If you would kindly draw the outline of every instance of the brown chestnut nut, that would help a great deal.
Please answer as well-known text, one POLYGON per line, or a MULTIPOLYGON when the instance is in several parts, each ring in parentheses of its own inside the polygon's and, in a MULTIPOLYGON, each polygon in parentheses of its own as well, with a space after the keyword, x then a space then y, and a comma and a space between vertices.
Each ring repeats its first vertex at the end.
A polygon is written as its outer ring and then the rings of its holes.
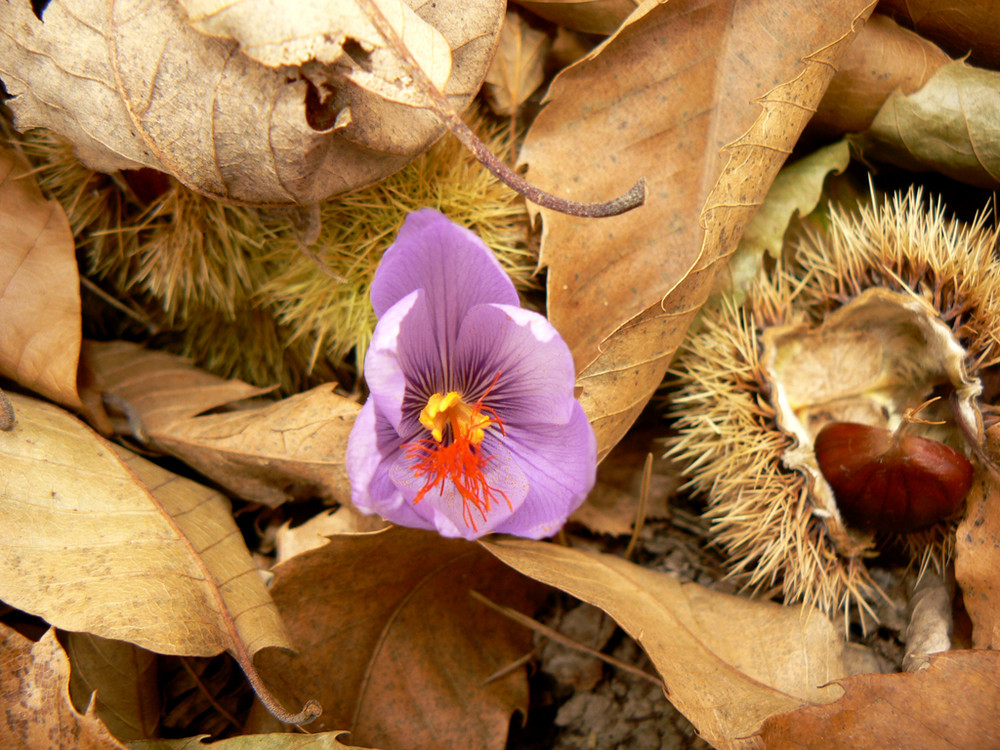
POLYGON ((902 533, 918 531, 950 516, 957 511, 972 485, 973 467, 965 456, 943 443, 857 423, 832 423, 825 426, 816 437, 814 448, 820 469, 834 491, 838 507, 846 522, 857 527, 902 533))

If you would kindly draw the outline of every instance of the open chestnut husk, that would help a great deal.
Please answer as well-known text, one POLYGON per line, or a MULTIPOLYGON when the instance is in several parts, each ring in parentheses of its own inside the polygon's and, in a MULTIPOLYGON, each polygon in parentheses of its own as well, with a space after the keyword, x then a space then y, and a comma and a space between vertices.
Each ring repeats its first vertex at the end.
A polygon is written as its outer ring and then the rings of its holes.
POLYGON ((910 533, 924 529, 955 514, 970 489, 973 479, 973 465, 963 454, 941 442, 857 423, 835 422, 825 426, 816 437, 814 449, 822 473, 833 489, 838 507, 846 522, 857 527, 897 533, 910 533))

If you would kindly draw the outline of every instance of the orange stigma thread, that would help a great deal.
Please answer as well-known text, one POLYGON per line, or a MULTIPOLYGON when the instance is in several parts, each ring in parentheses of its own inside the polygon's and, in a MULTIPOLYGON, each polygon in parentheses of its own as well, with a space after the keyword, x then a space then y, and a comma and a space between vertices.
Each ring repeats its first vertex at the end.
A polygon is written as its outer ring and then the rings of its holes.
POLYGON ((431 437, 403 445, 408 458, 415 459, 414 474, 419 478, 426 477, 425 484, 414 500, 415 505, 435 486, 443 495, 446 481, 450 480, 460 494, 463 504, 463 518, 468 526, 477 532, 476 513, 485 521, 490 510, 500 497, 514 510, 505 493, 490 486, 483 472, 491 457, 484 455, 480 447, 487 429, 495 426, 505 435, 503 423, 492 408, 483 406, 483 401, 499 379, 499 372, 490 387, 479 400, 469 406, 456 391, 432 394, 419 417, 420 423, 431 433, 431 437))

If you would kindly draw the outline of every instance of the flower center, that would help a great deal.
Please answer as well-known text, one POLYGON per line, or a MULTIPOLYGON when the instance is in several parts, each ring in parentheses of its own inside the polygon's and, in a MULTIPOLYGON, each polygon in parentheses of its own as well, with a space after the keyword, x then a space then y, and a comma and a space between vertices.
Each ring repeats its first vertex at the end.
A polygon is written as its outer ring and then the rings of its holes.
POLYGON ((492 409, 483 405, 483 400, 492 388, 492 384, 482 398, 470 405, 455 390, 446 394, 434 393, 428 400, 419 417, 420 424, 430 432, 431 438, 404 444, 407 457, 415 460, 414 473, 416 477, 425 479, 425 484, 414 500, 415 505, 435 486, 443 496, 447 481, 452 483, 463 500, 462 516, 468 526, 477 531, 476 516, 481 516, 484 521, 494 504, 502 497, 513 510, 505 493, 490 486, 483 470, 493 458, 484 454, 481 448, 487 430, 496 427, 504 434, 503 422, 492 409))

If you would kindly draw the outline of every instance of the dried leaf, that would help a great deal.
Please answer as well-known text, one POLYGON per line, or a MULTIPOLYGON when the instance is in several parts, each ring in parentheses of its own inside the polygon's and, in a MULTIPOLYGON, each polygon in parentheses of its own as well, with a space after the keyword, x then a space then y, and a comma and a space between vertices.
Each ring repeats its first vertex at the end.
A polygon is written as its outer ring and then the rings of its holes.
MULTIPOLYGON (((334 65, 313 60, 298 68, 269 68, 238 52, 236 42, 210 37, 194 29, 175 0, 127 0, 106 4, 72 0, 52 0, 38 19, 29 0, 12 0, 0 18, 0 71, 19 130, 45 126, 69 139, 86 165, 101 171, 150 167, 172 174, 185 185, 204 194, 235 201, 277 204, 310 203, 375 182, 402 167, 443 133, 443 126, 434 114, 384 99, 362 86, 380 86, 381 93, 409 88, 394 69, 380 82, 367 57, 384 63, 382 55, 365 53, 367 39, 353 41, 347 48, 359 58, 345 79, 334 65)), ((442 0, 421 5, 405 26, 430 40, 442 36, 455 54, 445 93, 460 111, 478 89, 490 61, 504 6, 497 0, 442 0)), ((228 4, 233 12, 203 20, 207 24, 229 17, 262 32, 265 43, 277 29, 270 23, 243 21, 242 3, 228 4)), ((439 41, 414 43, 436 61, 442 57, 439 41)), ((340 33, 334 27, 299 29, 313 42, 327 32, 340 33)), ((357 10, 354 4, 315 0, 308 8, 342 7, 357 10)), ((429 73, 440 75, 441 65, 429 61, 429 73)))
POLYGON ((259 389, 237 380, 224 380, 193 367, 180 357, 146 350, 128 342, 88 343, 84 347, 84 363, 98 385, 128 415, 133 436, 154 448, 175 455, 242 498, 274 506, 293 498, 316 496, 344 503, 349 502, 350 487, 344 462, 347 438, 360 405, 335 393, 332 385, 324 385, 271 404, 218 414, 196 415, 227 403, 265 393, 268 389, 259 389))
POLYGON ((921 89, 910 95, 895 92, 886 101, 868 130, 861 134, 856 141, 868 156, 916 171, 937 171, 953 179, 980 187, 994 189, 1000 186, 1000 145, 995 137, 1000 121, 1000 72, 973 68, 960 60, 942 66, 921 89))
POLYGON ((49 629, 36 644, 0 623, 0 698, 5 709, 0 714, 0 745, 9 748, 73 748, 77 750, 126 750, 95 714, 92 707, 84 715, 77 711, 70 700, 68 685, 70 668, 68 660, 56 638, 54 629, 49 629))
POLYGON ((77 389, 77 369, 81 343, 81 321, 79 279, 72 233, 65 212, 57 201, 47 201, 29 174, 30 168, 25 159, 11 149, 0 148, 0 373, 49 398, 74 409, 83 408, 77 389))
POLYGON ((547 543, 520 540, 481 544, 492 553, 522 573, 559 588, 609 613, 645 650, 664 679, 668 698, 697 728, 701 736, 718 748, 750 748, 754 741, 743 739, 755 732, 766 718, 809 703, 823 703, 838 699, 840 692, 826 684, 845 675, 842 636, 830 621, 816 611, 761 602, 715 592, 693 584, 683 584, 667 574, 643 568, 610 555, 584 552, 547 543))
POLYGON ((647 178, 647 205, 621 216, 594 222, 543 211, 541 263, 548 266, 549 315, 569 343, 577 363, 583 403, 598 436, 600 456, 605 455, 634 420, 660 382, 688 326, 791 149, 871 4, 857 0, 833 4, 814 1, 789 12, 783 3, 716 2, 695 8, 692 2, 657 3, 649 0, 633 13, 619 31, 584 60, 561 73, 550 88, 547 105, 529 130, 520 156, 533 183, 583 200, 625 192, 640 175, 647 178))
POLYGON ((915 585, 909 606, 911 611, 910 620, 904 636, 906 647, 902 665, 904 671, 916 671, 928 667, 930 655, 948 651, 952 648, 951 635, 953 628, 953 585, 949 585, 940 574, 933 570, 929 569, 924 571, 915 585))
MULTIPOLYGON (((978 473, 967 498, 965 515, 956 531, 955 576, 963 594, 965 608, 973 624, 973 645, 977 648, 1000 649, 1000 482, 997 470, 993 467, 978 473)), ((994 426, 986 432, 987 454, 995 461, 1000 454, 1000 426, 994 426)))
POLYGON ((804 217, 814 210, 822 198, 825 179, 832 173, 843 173, 850 161, 849 143, 842 140, 822 148, 783 168, 776 177, 760 209, 747 226, 737 249, 731 257, 725 271, 717 278, 716 293, 725 292, 741 303, 750 285, 762 266, 765 253, 774 258, 780 258, 787 228, 795 216, 804 217))
POLYGON ((513 116, 517 114, 520 106, 543 82, 545 60, 552 44, 548 34, 529 25, 519 13, 509 9, 499 39, 498 49, 485 79, 486 91, 494 111, 500 115, 513 116))
POLYGON ((899 748, 920 748, 924 750, 942 750, 990 748, 1000 746, 1000 726, 997 721, 1000 710, 1000 654, 994 651, 953 651, 934 657, 929 669, 911 673, 876 675, 857 675, 838 682, 847 691, 840 700, 826 705, 806 707, 768 720, 760 733, 768 750, 844 747, 863 747, 867 750, 895 750, 899 748))
POLYGON ((282 563, 294 556, 325 545, 329 536, 362 533, 376 531, 386 528, 389 524, 378 516, 368 516, 356 511, 352 505, 343 505, 336 509, 322 512, 300 525, 291 528, 289 521, 278 527, 275 538, 275 563, 282 563))
POLYGON ((212 742, 204 742, 210 735, 203 735, 183 739, 135 741, 129 744, 130 750, 309 750, 359 750, 353 745, 345 745, 338 739, 346 732, 325 732, 305 734, 285 734, 281 733, 248 735, 238 736, 212 742))
POLYGON ((530 632, 509 622, 468 595, 472 588, 496 602, 522 610, 537 599, 538 587, 499 563, 475 545, 461 540, 446 540, 431 532, 392 528, 384 532, 334 537, 326 546, 306 552, 275 567, 277 578, 271 591, 289 627, 300 658, 295 660, 272 650, 257 659, 269 684, 283 685, 291 702, 301 694, 318 696, 326 712, 315 722, 316 729, 350 726, 352 741, 365 745, 409 749, 453 747, 503 748, 511 713, 516 709, 526 710, 527 686, 522 669, 485 684, 485 679, 531 649, 530 632))
POLYGON ((1000 4, 980 0, 950 0, 946 4, 935 0, 882 0, 879 5, 882 12, 890 13, 903 23, 917 30, 920 34, 936 41, 959 57, 969 54, 971 63, 995 68, 1000 62, 1000 4))
POLYGON ((227 501, 218 493, 172 474, 122 449, 113 447, 60 408, 26 397, 10 394, 19 418, 12 431, 0 434, 0 460, 6 469, 0 495, 0 599, 62 628, 130 642, 159 653, 212 657, 224 650, 252 654, 267 646, 289 647, 284 628, 235 525, 227 501))
MULTIPOLYGON (((340 63, 349 70, 344 77, 381 96, 413 106, 425 106, 423 99, 409 84, 412 76, 373 25, 364 4, 349 0, 294 0, 282 2, 271 0, 244 0, 235 4, 228 0, 179 0, 195 29, 214 38, 236 40, 245 55, 267 67, 300 66, 313 61, 324 64, 340 63), (349 41, 361 48, 354 52, 362 59, 355 62, 343 48, 349 41)), ((425 22, 402 0, 373 0, 375 5, 399 36, 418 64, 439 90, 443 91, 451 72, 451 50, 441 33, 425 22)))
POLYGON ((887 98, 895 91, 911 94, 925 84, 940 67, 951 60, 940 48, 922 37, 899 26, 887 17, 876 14, 869 19, 845 54, 810 123, 810 127, 828 135, 860 131, 868 128, 887 98))
POLYGON ((274 388, 259 388, 238 380, 227 380, 208 373, 192 365, 188 359, 165 353, 146 349, 139 345, 124 341, 98 342, 88 340, 83 343, 82 360, 86 381, 99 391, 112 407, 122 411, 128 422, 134 438, 144 442, 148 436, 159 434, 175 423, 227 404, 268 393, 274 388))
POLYGON ((116 738, 125 741, 155 736, 159 725, 161 706, 155 655, 130 643, 102 638, 86 633, 63 633, 62 641, 72 665, 70 680, 70 695, 77 710, 86 711, 92 699, 94 711, 116 738))
POLYGON ((517 0, 517 4, 544 18, 578 31, 597 34, 612 34, 628 16, 640 3, 636 0, 517 0))

